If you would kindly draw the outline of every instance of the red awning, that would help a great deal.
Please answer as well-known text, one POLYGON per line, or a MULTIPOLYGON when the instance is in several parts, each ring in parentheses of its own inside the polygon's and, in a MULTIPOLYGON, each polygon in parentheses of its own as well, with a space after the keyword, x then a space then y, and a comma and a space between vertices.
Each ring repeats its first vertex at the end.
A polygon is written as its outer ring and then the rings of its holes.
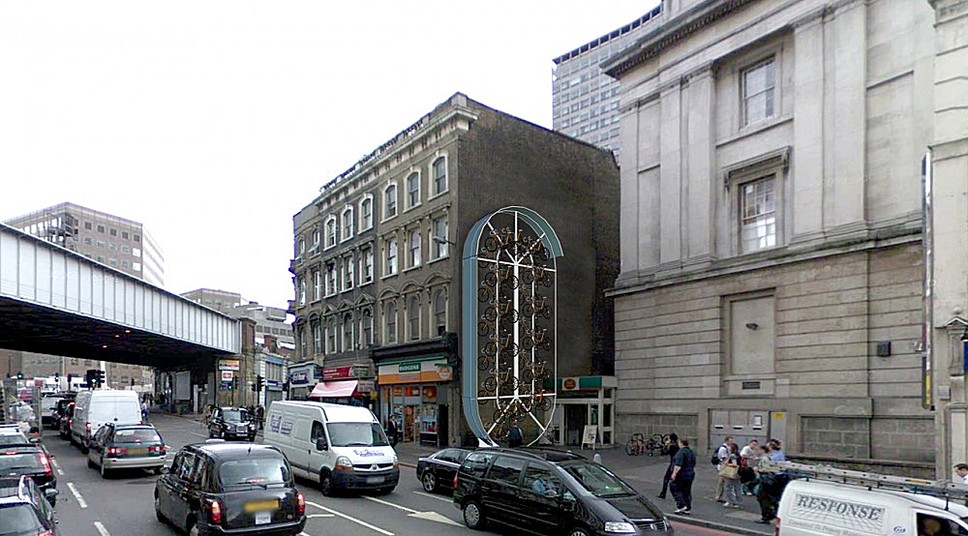
POLYGON ((318 382, 309 396, 316 398, 340 398, 353 396, 358 386, 358 380, 348 380, 346 381, 338 381, 318 382))

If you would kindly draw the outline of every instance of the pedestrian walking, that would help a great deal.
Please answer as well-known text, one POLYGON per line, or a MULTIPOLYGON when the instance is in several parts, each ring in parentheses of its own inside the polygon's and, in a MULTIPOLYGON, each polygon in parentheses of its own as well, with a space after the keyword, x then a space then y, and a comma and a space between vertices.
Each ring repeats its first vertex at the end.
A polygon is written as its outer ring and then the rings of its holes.
POLYGON ((261 404, 256 406, 255 411, 255 415, 259 430, 264 430, 264 422, 265 408, 261 404))
POLYGON ((753 496, 752 488, 756 480, 756 474, 753 468, 756 466, 760 451, 758 440, 753 439, 740 450, 740 467, 739 472, 742 495, 747 496, 753 496))
POLYGON ((507 435, 509 447, 513 448, 520 447, 523 443, 523 432, 516 421, 512 423, 507 435))
POLYGON ((670 489, 675 499, 677 508, 674 513, 687 515, 691 514, 692 498, 692 487, 695 476, 696 455, 689 446, 688 439, 680 438, 678 442, 679 449, 673 460, 673 470, 670 476, 670 489))
MULTIPOLYGON (((723 466, 727 459, 729 458, 731 446, 734 444, 734 440, 732 436, 726 436, 723 443, 718 449, 716 454, 713 458, 718 472, 722 471, 723 466)), ((725 502, 724 496, 724 489, 725 483, 723 477, 719 477, 717 483, 715 500, 720 503, 725 502)))
POLYGON ((386 420, 386 431, 391 447, 395 447, 397 443, 398 439, 398 433, 396 425, 393 418, 391 417, 386 420))
POLYGON ((740 489, 740 478, 739 473, 741 458, 738 446, 734 442, 730 446, 730 452, 728 457, 724 462, 722 468, 719 473, 720 478, 724 480, 724 495, 725 501, 724 506, 728 508, 740 508, 741 499, 742 495, 740 489))
POLYGON ((141 403, 141 410, 142 418, 143 422, 148 423, 149 409, 147 402, 143 400, 141 403))
POLYGON ((658 497, 664 499, 666 498, 667 493, 674 465, 674 458, 679 449, 677 433, 671 433, 666 441, 665 446, 666 451, 669 455, 669 463, 663 478, 662 487, 658 497))

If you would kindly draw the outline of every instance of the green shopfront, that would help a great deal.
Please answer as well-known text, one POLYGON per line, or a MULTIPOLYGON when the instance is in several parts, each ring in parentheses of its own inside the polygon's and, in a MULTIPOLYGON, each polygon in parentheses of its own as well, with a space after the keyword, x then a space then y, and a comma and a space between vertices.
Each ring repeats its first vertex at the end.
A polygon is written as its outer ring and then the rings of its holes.
POLYGON ((575 377, 558 377, 557 391, 558 395, 555 414, 552 422, 550 435, 555 444, 569 446, 581 446, 589 425, 594 427, 596 445, 605 446, 613 445, 616 441, 614 434, 614 406, 617 383, 615 376, 575 376, 575 377))

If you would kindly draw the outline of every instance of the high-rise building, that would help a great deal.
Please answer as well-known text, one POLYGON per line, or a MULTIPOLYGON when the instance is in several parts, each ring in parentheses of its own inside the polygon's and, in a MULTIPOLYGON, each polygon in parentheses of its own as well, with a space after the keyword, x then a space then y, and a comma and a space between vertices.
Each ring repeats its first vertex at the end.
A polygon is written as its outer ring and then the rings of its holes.
POLYGON ((273 340, 277 348, 272 351, 287 354, 295 349, 295 342, 291 324, 287 323, 287 313, 286 309, 264 305, 257 302, 244 300, 239 293, 213 289, 201 288, 180 294, 185 298, 194 302, 216 310, 234 318, 248 318, 256 322, 254 340, 254 344, 264 345, 267 337, 273 340))
POLYGON ((602 71, 601 64, 622 52, 656 24, 647 24, 656 19, 661 12, 661 4, 641 17, 629 23, 554 59, 555 67, 553 81, 553 129, 604 148, 610 149, 618 155, 620 151, 619 124, 619 82, 602 71))
MULTIPOLYGON (((161 250, 141 223, 71 203, 65 202, 9 219, 5 223, 22 231, 84 255, 89 258, 157 286, 163 285, 164 258, 161 250)), ((22 352, 14 352, 20 354, 22 372, 27 376, 48 376, 54 373, 83 375, 84 371, 98 365, 95 359, 67 358, 22 352)), ((116 388, 145 384, 151 377, 146 367, 108 362, 106 378, 109 384, 116 388)))

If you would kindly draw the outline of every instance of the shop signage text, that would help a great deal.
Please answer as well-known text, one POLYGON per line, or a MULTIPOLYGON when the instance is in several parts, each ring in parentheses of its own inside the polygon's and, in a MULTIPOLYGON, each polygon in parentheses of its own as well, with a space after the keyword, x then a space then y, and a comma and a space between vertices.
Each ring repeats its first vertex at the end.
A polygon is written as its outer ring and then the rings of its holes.
POLYGON ((218 360, 218 369, 221 371, 240 371, 240 360, 218 360))

